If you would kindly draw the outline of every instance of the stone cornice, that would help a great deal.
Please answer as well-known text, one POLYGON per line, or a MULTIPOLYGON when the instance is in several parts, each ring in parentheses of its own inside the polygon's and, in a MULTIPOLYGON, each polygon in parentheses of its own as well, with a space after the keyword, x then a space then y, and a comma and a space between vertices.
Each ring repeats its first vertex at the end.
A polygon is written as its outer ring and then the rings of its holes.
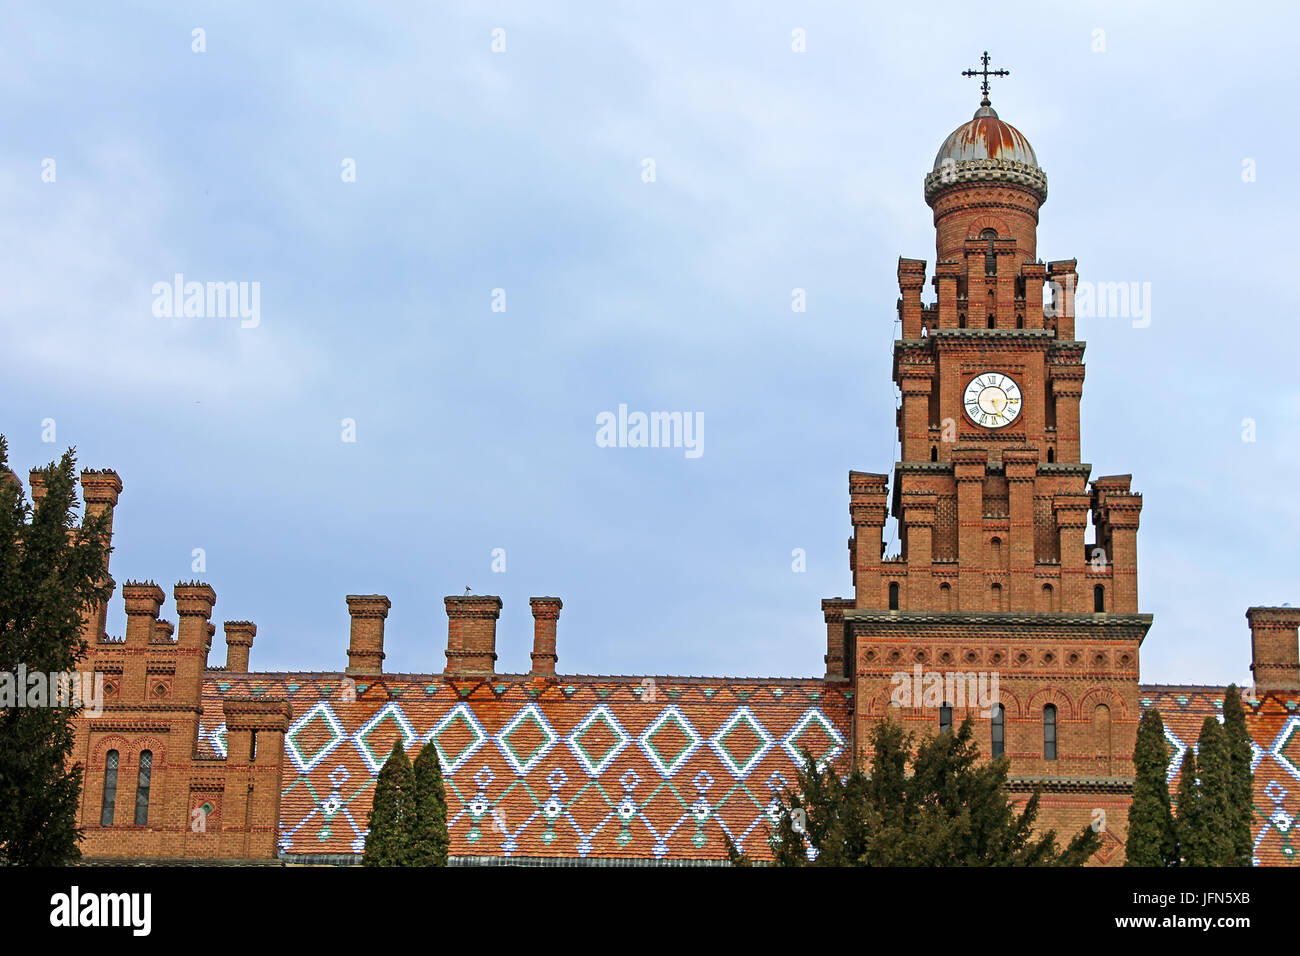
POLYGON ((939 625, 962 626, 968 625, 1076 629, 1080 627, 1125 629, 1138 628, 1144 631, 1150 627, 1153 619, 1151 614, 1073 613, 929 611, 896 611, 869 609, 856 609, 845 612, 845 621, 852 623, 888 624, 907 626, 918 625, 939 625))
POLYGON ((947 189, 977 183, 1020 187, 1033 194, 1041 204, 1047 197, 1047 178, 1042 169, 1019 161, 990 158, 982 158, 957 161, 927 174, 924 183, 924 193, 927 204, 933 205, 934 199, 947 189))
POLYGON ((1008 776, 1006 784, 1007 791, 1027 794, 1040 785, 1044 792, 1082 792, 1132 794, 1135 780, 1131 777, 1054 777, 1008 776))

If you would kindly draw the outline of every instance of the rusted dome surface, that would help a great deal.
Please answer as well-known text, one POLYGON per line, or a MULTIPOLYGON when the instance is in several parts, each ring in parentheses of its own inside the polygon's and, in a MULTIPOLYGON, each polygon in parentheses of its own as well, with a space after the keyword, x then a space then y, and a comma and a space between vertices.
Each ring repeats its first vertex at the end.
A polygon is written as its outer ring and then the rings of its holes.
POLYGON ((933 168, 938 171, 947 159, 958 163, 967 160, 994 159, 1020 162, 1038 168, 1036 156, 1027 139, 1015 128, 999 119, 997 113, 988 105, 981 105, 972 119, 952 132, 940 147, 933 168))

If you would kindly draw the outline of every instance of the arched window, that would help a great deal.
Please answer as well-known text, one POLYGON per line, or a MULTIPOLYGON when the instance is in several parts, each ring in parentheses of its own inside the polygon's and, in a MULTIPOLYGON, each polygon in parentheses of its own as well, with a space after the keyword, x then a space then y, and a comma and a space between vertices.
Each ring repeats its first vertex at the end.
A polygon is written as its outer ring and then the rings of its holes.
POLYGON ((1053 704, 1046 704, 1043 709, 1043 740, 1044 760, 1057 760, 1057 707, 1053 704))
POLYGON ((1005 711, 1002 703, 993 704, 991 716, 991 737, 992 743, 991 754, 995 759, 1004 755, 1005 733, 1005 711))
POLYGON ((1002 610, 1002 589, 1000 584, 994 583, 990 589, 990 598, 991 610, 996 611, 1002 610))
POLYGON ((101 826, 105 827, 112 826, 114 819, 119 759, 119 752, 115 750, 109 750, 106 755, 105 770, 101 807, 101 826))
POLYGON ((1094 586, 1094 612, 1102 614, 1105 610, 1105 590, 1103 585, 1099 584, 1094 586))
POLYGON ((945 582, 940 584, 940 602, 943 610, 952 610, 951 592, 951 588, 949 584, 945 582))
POLYGON ((140 753, 134 823, 138 826, 143 826, 147 824, 152 764, 152 751, 146 750, 140 753))
POLYGON ((931 462, 937 462, 938 458, 937 453, 937 446, 932 446, 931 453, 931 462))
POLYGON ((1047 463, 1053 463, 1055 459, 1054 449, 1049 448, 1047 452, 1047 463))
POLYGON ((1094 716, 1094 735, 1099 751, 1098 756, 1104 758, 1106 769, 1109 773, 1112 748, 1111 718, 1110 709, 1106 704, 1098 704, 1095 709, 1094 716))
POLYGON ((966 328, 966 317, 964 313, 959 313, 959 328, 966 328))
POLYGON ((987 319, 987 328, 991 329, 995 328, 995 315, 990 314, 987 319))
POLYGON ((1017 315, 1016 324, 1017 329, 1024 329, 1024 320, 1023 315, 1017 315))
POLYGON ((940 732, 951 732, 953 720, 952 707, 949 703, 943 703, 940 708, 940 732))
POLYGON ((888 593, 888 606, 890 610, 899 610, 899 583, 890 581, 888 593))
POLYGON ((1001 542, 1000 538, 996 536, 990 539, 991 557, 991 564, 993 568, 998 569, 1002 568, 1002 563, 1001 542))
POLYGON ((1043 584, 1041 591, 1041 603, 1040 610, 1044 612, 1050 612, 1054 610, 1054 591, 1051 584, 1043 584))
POLYGON ((985 228, 980 234, 980 238, 986 240, 985 267, 986 275, 997 275, 997 262, 995 252, 994 241, 997 237, 996 231, 991 228, 985 228))

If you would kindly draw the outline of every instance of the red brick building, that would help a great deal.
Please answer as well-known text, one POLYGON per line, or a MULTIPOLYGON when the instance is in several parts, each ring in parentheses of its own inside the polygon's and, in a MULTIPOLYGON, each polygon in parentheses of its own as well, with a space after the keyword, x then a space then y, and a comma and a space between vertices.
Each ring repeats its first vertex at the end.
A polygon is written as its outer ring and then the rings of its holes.
MULTIPOLYGON (((226 666, 209 663, 215 591, 199 581, 175 585, 179 626, 157 619, 165 592, 150 581, 122 585, 128 620, 125 638, 107 637, 103 607, 88 614, 89 667, 106 674, 106 712, 80 720, 76 758, 87 768, 81 822, 87 857, 354 860, 362 847, 376 774, 394 739, 437 742, 447 777, 452 852, 457 858, 695 863, 725 858, 723 833, 760 858, 776 794, 793 783, 799 751, 808 748, 825 760, 865 760, 868 726, 891 710, 907 727, 929 732, 974 715, 982 751, 1010 756, 1015 794, 1045 784, 1043 822, 1064 835, 1100 818, 1106 826, 1098 863, 1121 863, 1133 773, 1131 756, 1141 709, 1160 707, 1173 749, 1171 786, 1205 715, 1217 713, 1223 688, 1140 686, 1140 648, 1152 620, 1138 608, 1136 540, 1142 501, 1126 475, 1091 477, 1079 436, 1085 350, 1074 324, 1075 260, 1040 261, 1035 233, 1048 182, 1027 139, 994 113, 986 98, 974 116, 945 140, 924 185, 937 233, 932 303, 922 303, 926 262, 899 259, 901 338, 893 346, 901 459, 889 474, 853 472, 849 477, 851 597, 825 599, 826 673, 809 679, 563 676, 557 669, 558 598, 533 598, 534 648, 526 673, 497 665, 498 597, 447 597, 446 667, 427 674, 384 673, 385 596, 347 596, 352 625, 345 669, 328 673, 250 672, 253 623, 226 621, 226 666), (887 555, 882 534, 889 516, 897 519, 902 551, 887 555)), ((1256 859, 1263 864, 1295 863, 1294 822, 1300 811, 1300 608, 1249 609, 1255 687, 1247 690, 1248 717, 1256 747, 1256 859)), ((122 484, 113 472, 85 472, 82 485, 88 514, 115 509, 122 484)))

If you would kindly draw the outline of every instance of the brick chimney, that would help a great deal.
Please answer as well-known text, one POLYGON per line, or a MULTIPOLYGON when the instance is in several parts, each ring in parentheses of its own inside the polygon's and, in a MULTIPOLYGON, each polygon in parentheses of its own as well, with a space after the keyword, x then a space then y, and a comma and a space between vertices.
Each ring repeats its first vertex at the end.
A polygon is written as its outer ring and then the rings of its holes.
POLYGON ((39 470, 34 469, 29 472, 29 483, 31 503, 34 510, 39 507, 41 502, 45 496, 47 491, 44 476, 39 470))
POLYGON ((385 621, 392 602, 384 595, 347 595, 346 600, 351 620, 350 639, 348 653, 349 662, 346 670, 347 674, 382 674, 382 663, 385 657, 384 648, 385 621))
POLYGON ((1250 607, 1246 613, 1252 637, 1252 668, 1257 692, 1262 693, 1278 690, 1300 690, 1300 641, 1297 636, 1300 625, 1300 608, 1284 607, 1250 607))
POLYGON ((489 676, 494 673, 496 625, 503 604, 499 596, 462 595, 445 597, 444 601, 449 621, 446 674, 453 676, 489 676))
POLYGON ((127 618, 125 645, 130 649, 124 659, 120 685, 120 699, 124 701, 139 701, 145 699, 147 680, 146 672, 147 658, 147 648, 157 630, 159 610, 165 598, 165 592, 153 581, 141 582, 125 581, 122 590, 127 618))
POLYGON ((557 622, 562 606, 562 600, 556 597, 531 597, 530 604, 534 618, 534 643, 531 655, 533 675, 554 675, 556 671, 556 636, 557 622))
POLYGON ((249 671, 249 656, 257 630, 256 625, 248 621, 228 621, 224 623, 225 638, 227 649, 227 659, 226 668, 227 672, 245 673, 249 671))
POLYGON ((203 673, 207 666, 208 653, 215 628, 210 622, 212 609, 216 602, 216 593, 210 585, 196 581, 176 583, 173 592, 178 617, 174 693, 182 700, 199 700, 201 696, 203 673))
MULTIPOLYGON (((82 495, 85 505, 85 518, 92 519, 106 514, 107 542, 111 549, 113 528, 113 514, 122 489, 122 481, 115 471, 106 470, 83 470, 81 474, 82 495)), ((106 624, 107 606, 103 602, 90 605, 86 620, 87 638, 91 640, 103 640, 106 636, 106 624)), ((105 553, 104 580, 111 586, 112 580, 109 574, 109 553, 105 553)))
POLYGON ((824 658, 826 665, 825 680, 842 680, 851 676, 849 670, 853 665, 852 655, 846 645, 846 633, 844 619, 844 611, 855 608, 855 600, 845 598, 829 598, 822 600, 821 604, 827 628, 827 652, 824 658))

